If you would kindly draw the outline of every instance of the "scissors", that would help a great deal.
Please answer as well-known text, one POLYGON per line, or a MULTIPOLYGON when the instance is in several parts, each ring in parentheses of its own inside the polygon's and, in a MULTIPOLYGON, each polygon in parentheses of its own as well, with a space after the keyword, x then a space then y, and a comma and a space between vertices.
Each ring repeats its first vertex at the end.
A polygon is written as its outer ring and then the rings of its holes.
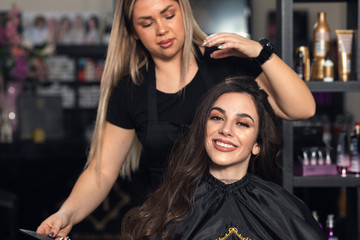
POLYGON ((41 234, 34 231, 23 229, 19 229, 19 231, 33 237, 34 238, 41 240, 54 240, 54 239, 44 234, 41 234))

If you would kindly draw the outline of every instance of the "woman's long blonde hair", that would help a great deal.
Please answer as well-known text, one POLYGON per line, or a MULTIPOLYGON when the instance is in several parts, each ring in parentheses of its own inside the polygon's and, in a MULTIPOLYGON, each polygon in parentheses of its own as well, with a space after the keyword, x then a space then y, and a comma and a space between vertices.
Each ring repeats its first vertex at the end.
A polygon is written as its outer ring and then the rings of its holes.
MULTIPOLYGON (((117 0, 111 34, 106 57, 105 66, 101 81, 100 90, 100 96, 95 126, 87 162, 85 169, 95 157, 98 162, 97 167, 100 173, 100 167, 102 143, 103 131, 106 120, 106 115, 109 99, 112 92, 119 80, 123 79, 126 75, 130 75, 134 84, 139 85, 142 83, 143 79, 139 72, 140 67, 147 66, 149 54, 141 42, 133 37, 132 17, 133 9, 136 0, 117 0)), ((187 0, 176 0, 179 4, 182 12, 185 31, 185 41, 183 49, 181 76, 181 80, 187 71, 191 52, 195 53, 194 44, 199 46, 206 37, 206 34, 200 28, 193 17, 190 4, 187 0)), ((122 167, 121 172, 121 177, 130 176, 131 171, 137 170, 141 149, 141 145, 136 136, 131 148, 122 167)))

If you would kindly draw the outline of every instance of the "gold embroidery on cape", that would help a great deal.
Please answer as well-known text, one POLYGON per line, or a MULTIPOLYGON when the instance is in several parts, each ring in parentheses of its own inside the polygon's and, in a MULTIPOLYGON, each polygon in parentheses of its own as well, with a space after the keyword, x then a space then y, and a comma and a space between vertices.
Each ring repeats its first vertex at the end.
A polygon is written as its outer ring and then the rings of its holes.
POLYGON ((234 228, 230 228, 228 232, 229 233, 227 233, 222 237, 217 238, 216 240, 224 240, 231 236, 233 234, 234 234, 241 240, 251 240, 251 239, 247 237, 243 237, 242 235, 238 233, 238 229, 233 227, 234 228))

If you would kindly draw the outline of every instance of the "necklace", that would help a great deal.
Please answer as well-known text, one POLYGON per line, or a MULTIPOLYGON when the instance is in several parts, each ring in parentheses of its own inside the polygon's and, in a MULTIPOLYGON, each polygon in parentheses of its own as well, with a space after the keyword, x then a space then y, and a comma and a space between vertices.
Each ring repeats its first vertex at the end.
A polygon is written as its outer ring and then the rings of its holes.
POLYGON ((230 184, 238 181, 241 179, 218 179, 221 181, 226 184, 230 184))

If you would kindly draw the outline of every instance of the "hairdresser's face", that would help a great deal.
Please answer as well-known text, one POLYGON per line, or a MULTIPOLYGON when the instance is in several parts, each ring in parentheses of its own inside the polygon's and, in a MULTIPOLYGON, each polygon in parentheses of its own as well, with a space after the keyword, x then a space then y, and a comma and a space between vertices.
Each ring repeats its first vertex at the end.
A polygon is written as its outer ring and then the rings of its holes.
POLYGON ((259 120, 255 104, 251 96, 246 93, 224 93, 214 104, 207 122, 206 129, 205 146, 208 154, 212 161, 210 171, 214 177, 219 179, 224 178, 239 179, 243 177, 247 171, 248 164, 252 153, 256 155, 261 150, 256 142, 258 132, 259 120))
POLYGON ((140 40, 152 56, 154 60, 160 59, 164 60, 168 60, 176 56, 181 56, 181 52, 184 44, 185 37, 182 13, 178 2, 173 0, 137 0, 134 6, 133 13, 133 17, 134 37, 140 40))

